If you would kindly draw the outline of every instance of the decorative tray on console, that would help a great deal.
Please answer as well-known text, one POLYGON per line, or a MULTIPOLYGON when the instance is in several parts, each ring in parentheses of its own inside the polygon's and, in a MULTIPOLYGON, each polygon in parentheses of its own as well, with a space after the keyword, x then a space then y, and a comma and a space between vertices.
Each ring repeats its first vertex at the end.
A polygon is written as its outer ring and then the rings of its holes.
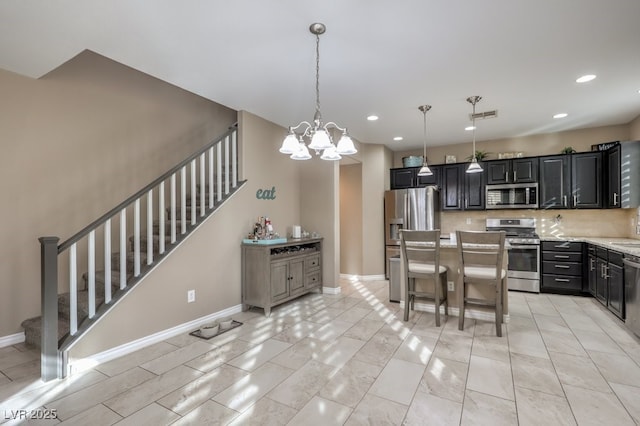
POLYGON ((230 328, 220 329, 217 333, 210 336, 203 336, 200 331, 200 329, 193 331, 188 334, 202 339, 208 340, 234 329, 242 325, 244 323, 234 320, 233 319, 230 328))
POLYGON ((243 239, 243 243, 250 244, 265 245, 280 244, 288 242, 286 238, 277 238, 275 239, 243 239))

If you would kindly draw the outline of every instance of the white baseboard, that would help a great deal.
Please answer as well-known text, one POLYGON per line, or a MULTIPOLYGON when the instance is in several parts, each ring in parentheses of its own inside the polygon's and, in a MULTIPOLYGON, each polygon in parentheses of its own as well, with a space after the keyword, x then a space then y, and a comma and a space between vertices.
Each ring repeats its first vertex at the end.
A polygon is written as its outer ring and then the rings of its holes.
MULTIPOLYGON (((495 315, 493 311, 472 309, 467 307, 465 310, 465 318, 476 319, 486 321, 495 321, 495 315)), ((435 305, 417 302, 413 305, 416 311, 435 313, 435 305)), ((449 307, 448 309, 449 315, 458 317, 460 312, 458 307, 449 307)), ((503 323, 509 323, 509 314, 503 314, 503 323)), ((401 300, 399 304, 401 309, 404 309, 405 302, 401 300)), ((440 305, 440 311, 441 315, 444 315, 444 306, 440 305)))
POLYGON ((322 289, 323 293, 323 294, 327 294, 336 295, 341 293, 341 288, 339 287, 325 287, 324 285, 322 289))
POLYGON ((340 278, 349 280, 358 281, 382 281, 386 280, 385 276, 383 275, 360 275, 344 274, 340 274, 340 278))
POLYGON ((204 323, 212 321, 216 319, 233 315, 242 312, 242 305, 237 305, 221 311, 208 315, 199 318, 136 340, 108 350, 98 353, 86 358, 78 359, 70 359, 68 366, 68 374, 71 375, 128 354, 145 347, 162 341, 182 333, 190 332, 198 328, 204 323))
POLYGON ((0 337, 0 348, 24 342, 25 340, 25 336, 24 332, 20 332, 22 333, 18 333, 11 335, 0 337))

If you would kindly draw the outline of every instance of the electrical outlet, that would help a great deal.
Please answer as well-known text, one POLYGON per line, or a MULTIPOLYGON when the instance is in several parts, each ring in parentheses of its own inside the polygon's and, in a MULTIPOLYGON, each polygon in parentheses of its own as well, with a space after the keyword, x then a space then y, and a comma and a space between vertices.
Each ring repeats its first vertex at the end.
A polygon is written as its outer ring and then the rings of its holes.
POLYGON ((473 222, 472 221, 471 218, 467 217, 469 218, 466 218, 466 224, 469 225, 473 222))
POLYGON ((195 290, 188 290, 187 295, 187 301, 188 303, 192 303, 195 302, 196 299, 195 290))
POLYGON ((452 281, 448 281, 448 291, 453 291, 455 290, 454 286, 454 282, 452 281))

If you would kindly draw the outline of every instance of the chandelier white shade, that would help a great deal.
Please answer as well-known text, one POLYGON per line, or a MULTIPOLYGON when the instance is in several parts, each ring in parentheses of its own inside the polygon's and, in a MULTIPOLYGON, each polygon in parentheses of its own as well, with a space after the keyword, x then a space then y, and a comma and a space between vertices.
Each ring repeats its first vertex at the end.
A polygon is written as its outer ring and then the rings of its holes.
POLYGON ((316 36, 316 108, 313 122, 303 121, 296 125, 289 127, 288 133, 280 147, 279 152, 290 155, 290 158, 297 160, 307 160, 312 158, 309 149, 314 150, 317 155, 322 153, 320 158, 324 160, 340 160, 342 155, 351 155, 357 153, 357 151, 352 140, 348 134, 347 129, 339 126, 334 122, 324 123, 320 109, 319 90, 319 36, 326 31, 325 25, 321 23, 314 23, 309 27, 309 31, 316 36), (335 129, 343 133, 337 145, 334 145, 331 134, 331 129, 335 129), (305 145, 305 140, 310 140, 309 146, 305 145))
POLYGON ((476 155, 475 134, 476 130, 475 121, 475 107, 476 103, 480 101, 482 98, 481 96, 472 96, 468 98, 467 97, 467 101, 472 104, 473 108, 472 117, 471 115, 472 121, 473 140, 472 153, 472 160, 467 169, 465 173, 479 173, 483 171, 482 167, 480 165, 477 160, 476 155))

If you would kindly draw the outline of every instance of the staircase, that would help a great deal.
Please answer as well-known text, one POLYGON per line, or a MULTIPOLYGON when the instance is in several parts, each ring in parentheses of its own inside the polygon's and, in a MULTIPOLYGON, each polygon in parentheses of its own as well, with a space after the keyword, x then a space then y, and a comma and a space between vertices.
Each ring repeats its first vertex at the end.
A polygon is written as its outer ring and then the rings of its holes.
POLYGON ((237 129, 236 125, 219 138, 183 161, 66 241, 58 245, 58 237, 40 237, 42 264, 42 315, 23 321, 26 345, 41 348, 41 374, 44 381, 65 377, 67 373, 67 353, 93 325, 148 274, 190 234, 242 187, 245 182, 238 182, 237 129))

